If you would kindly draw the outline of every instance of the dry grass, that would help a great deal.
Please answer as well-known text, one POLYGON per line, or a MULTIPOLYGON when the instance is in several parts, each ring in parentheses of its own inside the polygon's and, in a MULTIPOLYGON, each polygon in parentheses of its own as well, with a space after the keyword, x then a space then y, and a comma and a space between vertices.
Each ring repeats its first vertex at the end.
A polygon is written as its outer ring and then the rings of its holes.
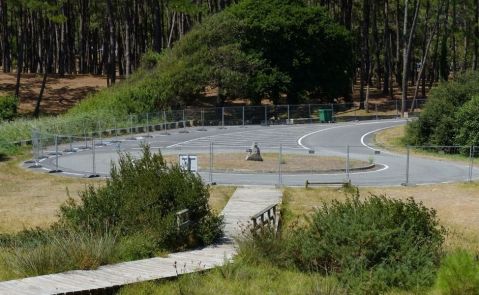
MULTIPOLYGON (((99 186, 105 184, 104 180, 94 180, 79 178, 74 178, 29 171, 20 167, 21 162, 28 158, 25 154, 0 163, 0 232, 17 232, 25 228, 42 227, 47 227, 57 220, 57 213, 60 205, 64 203, 67 199, 69 193, 73 198, 78 198, 78 193, 86 188, 86 186, 91 184, 99 186)), ((210 188, 210 206, 220 213, 234 191, 235 187, 227 187, 219 186, 210 188)))
MULTIPOLYGON (((386 129, 379 132, 375 134, 374 140, 375 144, 381 147, 396 153, 406 154, 407 149, 402 140, 405 136, 406 130, 406 126, 403 125, 386 129)), ((469 163, 470 159, 460 154, 442 154, 435 152, 418 149, 411 149, 410 152, 411 155, 426 158, 438 160, 445 160, 457 162, 462 163, 469 163)))
MULTIPOLYGON (((384 194, 392 198, 405 199, 411 197, 427 206, 436 210, 441 223, 449 229, 449 234, 447 240, 447 245, 451 248, 460 247, 469 249, 479 251, 479 213, 479 183, 457 183, 455 184, 444 184, 409 187, 373 188, 364 188, 360 189, 360 194, 364 197, 373 194, 379 195, 384 194)), ((299 188, 286 188, 285 194, 290 209, 294 215, 299 216, 313 212, 314 208, 321 205, 324 202, 329 202, 334 199, 345 199, 345 190, 336 188, 312 188, 307 189, 299 188)))
POLYGON ((210 186, 210 195, 209 204, 213 210, 217 212, 221 212, 233 194, 236 189, 236 187, 230 186, 210 186))
MULTIPOLYGON (((251 172, 263 172, 272 173, 278 171, 278 153, 261 153, 263 161, 245 161, 246 153, 218 153, 213 156, 213 170, 218 171, 251 172)), ((326 157, 315 155, 283 154, 281 168, 283 172, 323 172, 327 171, 345 169, 346 163, 346 159, 339 157, 326 157)), ((200 170, 208 170, 210 158, 208 154, 198 154, 198 165, 200 170)), ((367 167, 369 163, 357 160, 350 160, 350 168, 367 167)), ((178 156, 165 156, 165 159, 170 162, 178 163, 178 156)))
POLYGON ((57 219, 56 215, 60 205, 68 198, 67 189, 72 197, 77 197, 79 191, 83 190, 88 184, 96 184, 101 185, 103 181, 53 176, 45 173, 31 172, 20 167, 20 163, 28 157, 24 155, 5 162, 0 162, 0 232, 15 232, 26 228, 47 226, 57 219))

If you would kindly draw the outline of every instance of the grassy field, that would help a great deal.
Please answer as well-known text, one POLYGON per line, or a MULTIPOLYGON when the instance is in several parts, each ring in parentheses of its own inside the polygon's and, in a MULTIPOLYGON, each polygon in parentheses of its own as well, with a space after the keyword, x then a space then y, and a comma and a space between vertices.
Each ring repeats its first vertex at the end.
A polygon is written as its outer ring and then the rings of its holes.
MULTIPOLYGON (((231 294, 348 294, 334 278, 292 269, 285 269, 262 263, 256 264, 245 260, 240 255, 234 262, 208 272, 183 276, 176 280, 168 281, 150 282, 132 285, 121 289, 120 294, 210 294, 214 293, 231 294)), ((446 251, 451 251, 458 248, 466 249, 474 253, 479 253, 479 187, 479 183, 447 184, 411 187, 377 188, 361 188, 360 193, 363 198, 371 194, 385 194, 390 197, 402 199, 412 197, 417 201, 423 202, 425 206, 435 208, 441 223, 447 227, 448 231, 446 239, 446 251)), ((304 222, 304 216, 311 213, 324 202, 328 203, 334 200, 344 200, 347 194, 355 190, 340 188, 315 188, 311 189, 295 188, 285 188, 284 193, 284 205, 287 206, 288 218, 287 224, 297 221, 304 222)), ((387 293, 391 295, 408 294, 441 294, 434 285, 429 291, 423 289, 409 292, 393 290, 387 293)))
MULTIPOLYGON (((17 232, 25 228, 46 227, 57 220, 57 212, 60 205, 66 201, 69 195, 74 198, 78 198, 78 193, 83 190, 89 185, 96 185, 100 186, 104 184, 104 180, 94 180, 51 175, 46 173, 30 171, 26 170, 21 167, 21 163, 25 160, 29 158, 28 152, 24 152, 20 155, 9 159, 0 163, 0 232, 17 232)), ((214 186, 210 188, 210 204, 212 208, 219 212, 226 204, 235 189, 234 187, 214 186)))
MULTIPOLYGON (((361 196, 365 197, 371 194, 380 195, 386 195, 393 198, 404 199, 412 197, 419 202, 423 202, 425 206, 435 209, 442 224, 448 228, 448 234, 446 242, 447 249, 453 249, 459 247, 468 249, 475 252, 479 252, 479 208, 479 183, 456 183, 454 184, 444 184, 417 186, 413 187, 367 188, 361 188, 359 191, 361 196)), ((300 222, 304 221, 304 216, 311 213, 324 202, 329 202, 334 199, 339 200, 343 200, 346 196, 346 191, 341 188, 286 188, 284 192, 285 199, 292 214, 293 218, 299 219, 300 222)))
MULTIPOLYGON (((389 128, 381 131, 375 134, 374 141, 376 145, 385 149, 402 154, 406 154, 407 148, 403 141, 405 134, 406 130, 406 126, 396 126, 398 127, 389 128)), ((470 163, 470 158, 466 156, 459 154, 443 154, 436 152, 414 148, 410 150, 411 155, 427 158, 441 160, 446 160, 458 162, 463 163, 470 163)))

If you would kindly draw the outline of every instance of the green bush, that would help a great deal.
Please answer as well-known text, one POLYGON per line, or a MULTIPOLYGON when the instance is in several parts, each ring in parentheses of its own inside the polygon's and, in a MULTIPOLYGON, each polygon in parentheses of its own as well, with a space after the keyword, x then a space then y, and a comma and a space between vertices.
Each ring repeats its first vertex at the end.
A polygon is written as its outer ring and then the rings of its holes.
POLYGON ((435 268, 439 264, 442 246, 444 239, 444 230, 438 224, 435 211, 427 208, 411 199, 405 201, 386 198, 385 196, 371 196, 363 201, 357 196, 349 197, 344 202, 334 201, 330 204, 325 204, 312 215, 306 229, 298 231, 295 244, 292 250, 295 255, 296 264, 303 269, 325 273, 337 273, 340 278, 353 288, 368 293, 378 293, 391 288, 411 289, 420 286, 427 286, 433 283, 435 276, 435 268))
POLYGON ((141 233, 154 238, 156 249, 176 249, 195 244, 209 244, 221 235, 222 229, 222 219, 211 211, 208 204, 209 192, 199 176, 184 170, 176 165, 171 166, 166 163, 161 155, 151 153, 149 147, 145 145, 141 158, 134 160, 130 154, 121 154, 118 165, 114 165, 110 172, 111 176, 104 187, 96 188, 92 186, 80 194, 81 199, 80 203, 70 199, 67 204, 61 207, 60 216, 61 224, 81 230, 89 229, 95 232, 102 232, 106 230, 112 230, 123 237, 141 233), (176 212, 187 208, 191 224, 187 230, 177 230, 176 219, 176 212))
POLYGON ((468 72, 457 77, 454 81, 444 82, 432 89, 424 108, 418 120, 408 125, 405 142, 410 145, 420 146, 427 145, 436 145, 443 146, 478 144, 477 131, 479 120, 477 113, 477 102, 470 102, 474 97, 479 95, 479 72, 468 72))
POLYGON ((469 146, 479 146, 479 93, 469 101, 464 104, 458 111, 456 117, 457 117, 458 127, 455 131, 457 132, 456 139, 456 143, 460 145, 469 146))
POLYGON ((441 264, 441 266, 438 272, 437 283, 437 287, 442 294, 447 295, 468 295, 479 294, 479 264, 476 257, 464 250, 457 250, 444 258, 441 264))
POLYGON ((0 121, 4 121, 5 120, 9 121, 14 119, 16 117, 17 113, 17 108, 18 100, 16 97, 12 96, 0 96, 0 121))
POLYGON ((263 263, 267 261, 286 268, 296 268, 308 272, 318 272, 324 275, 335 275, 352 293, 377 294, 393 289, 415 290, 428 287, 434 282, 436 270, 439 265, 444 237, 444 229, 438 225, 435 211, 415 202, 411 199, 405 201, 386 198, 385 196, 371 196, 363 201, 356 195, 348 198, 343 202, 334 201, 330 204, 325 204, 309 217, 307 225, 299 226, 294 224, 279 235, 273 235, 267 231, 248 235, 240 241, 240 256, 256 263, 263 263))

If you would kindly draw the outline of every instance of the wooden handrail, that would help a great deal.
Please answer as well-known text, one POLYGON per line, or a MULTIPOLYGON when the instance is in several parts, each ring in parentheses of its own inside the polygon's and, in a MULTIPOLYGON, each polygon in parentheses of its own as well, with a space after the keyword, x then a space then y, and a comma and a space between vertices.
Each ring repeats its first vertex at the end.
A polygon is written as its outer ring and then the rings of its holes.
POLYGON ((276 231, 278 224, 278 217, 279 219, 278 213, 279 213, 277 209, 279 204, 274 204, 267 206, 267 207, 251 217, 251 219, 253 223, 253 230, 264 227, 266 225, 272 224, 275 228, 276 231))
POLYGON ((351 185, 351 181, 335 182, 312 182, 308 180, 306 180, 305 184, 305 188, 307 188, 312 185, 351 185))
POLYGON ((179 231, 183 229, 189 225, 190 224, 189 215, 189 211, 188 209, 184 209, 177 212, 176 211, 176 216, 177 230, 179 231))

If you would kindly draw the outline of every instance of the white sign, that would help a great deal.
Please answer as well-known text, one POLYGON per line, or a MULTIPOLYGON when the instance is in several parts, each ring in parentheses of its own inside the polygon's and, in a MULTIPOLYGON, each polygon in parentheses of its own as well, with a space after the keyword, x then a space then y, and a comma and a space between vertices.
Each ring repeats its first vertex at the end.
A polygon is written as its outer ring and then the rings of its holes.
POLYGON ((197 172, 198 168, 198 164, 197 157, 196 155, 179 155, 179 164, 182 169, 193 172, 197 172))

